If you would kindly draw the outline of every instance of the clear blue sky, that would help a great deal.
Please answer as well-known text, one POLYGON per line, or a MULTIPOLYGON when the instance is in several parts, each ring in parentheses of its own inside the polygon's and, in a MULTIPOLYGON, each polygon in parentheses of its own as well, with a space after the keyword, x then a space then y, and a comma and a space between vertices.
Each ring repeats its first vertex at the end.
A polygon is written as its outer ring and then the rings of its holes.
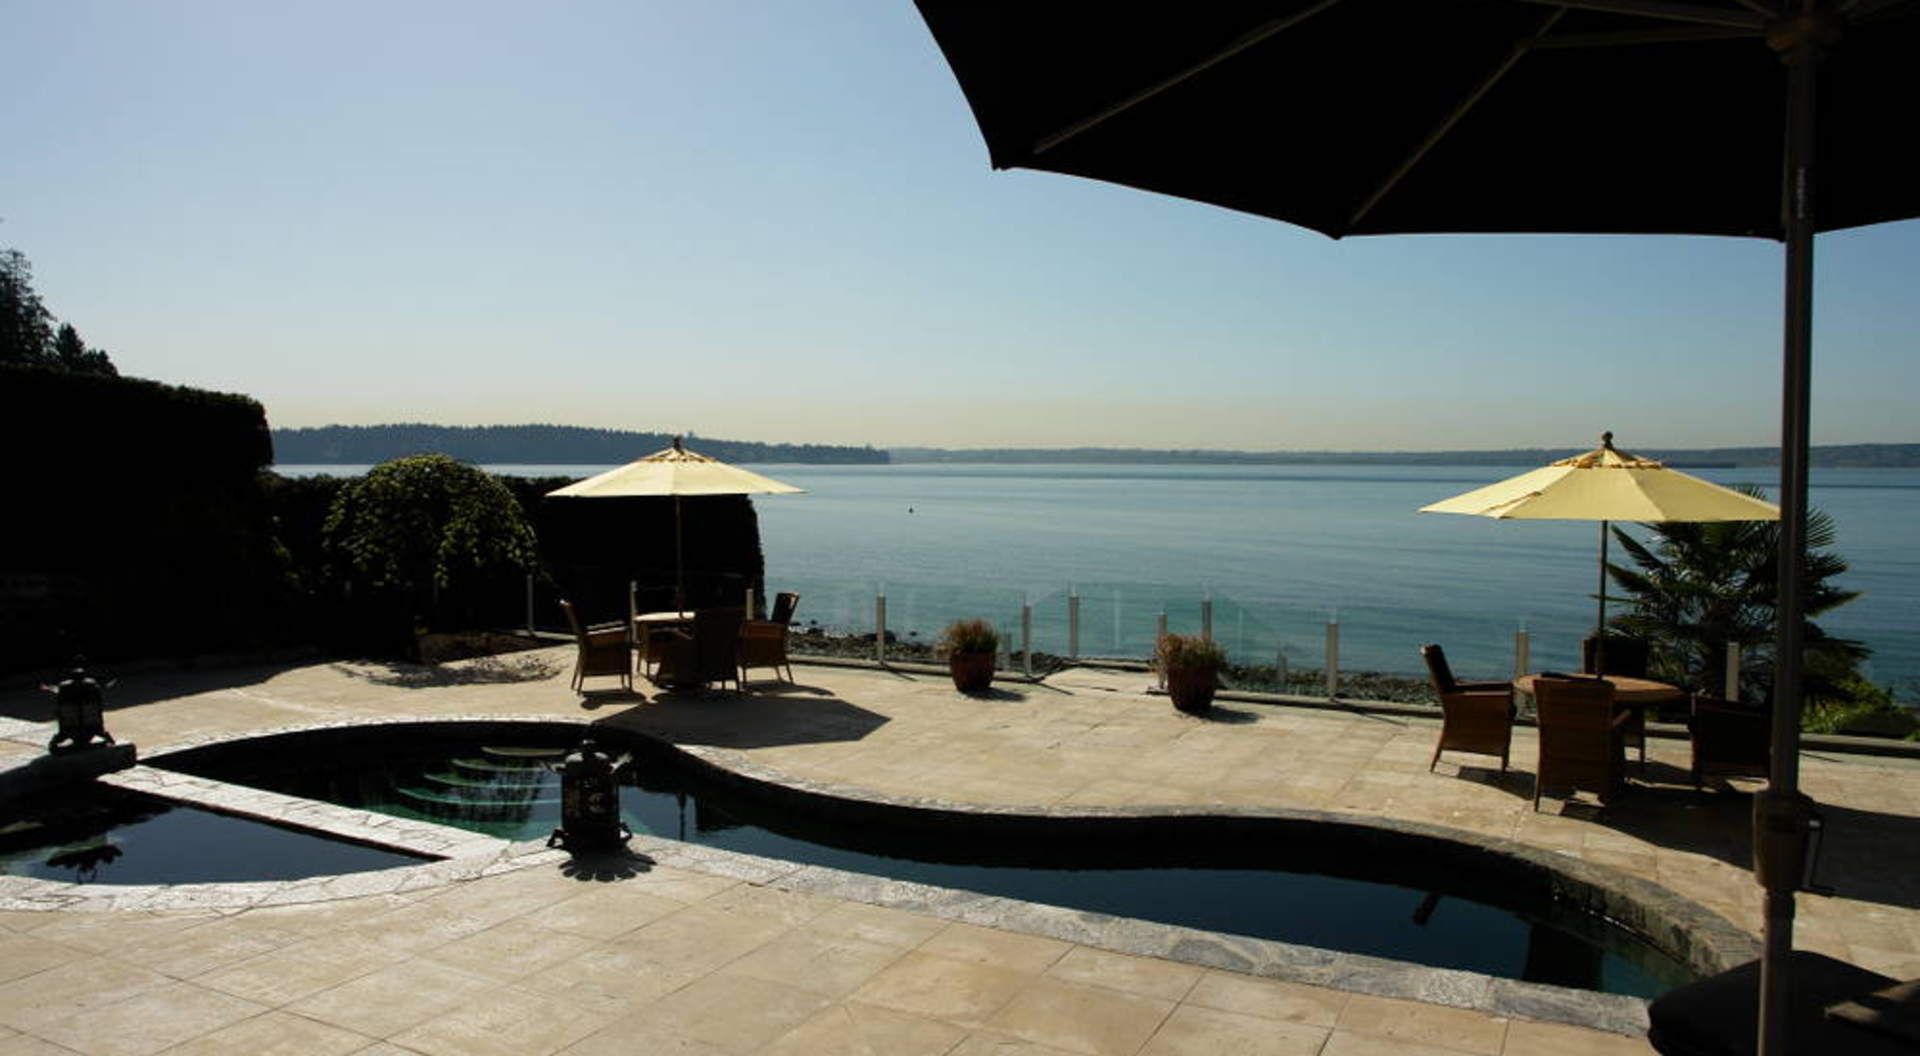
MULTIPOLYGON (((130 374, 255 395, 278 426, 416 421, 458 424, 553 422, 755 439, 879 444, 1390 449, 1584 444, 1611 427, 1624 448, 1775 443, 1778 435, 1780 247, 1767 241, 1668 237, 1387 237, 1333 241, 1286 225, 1089 181, 1026 172, 993 173, 962 97, 908 0, 515 3, 0 0, 1 243, 28 254, 44 301, 130 374)), ((1819 245, 1815 442, 1919 442, 1920 221, 1821 236, 1819 245)))

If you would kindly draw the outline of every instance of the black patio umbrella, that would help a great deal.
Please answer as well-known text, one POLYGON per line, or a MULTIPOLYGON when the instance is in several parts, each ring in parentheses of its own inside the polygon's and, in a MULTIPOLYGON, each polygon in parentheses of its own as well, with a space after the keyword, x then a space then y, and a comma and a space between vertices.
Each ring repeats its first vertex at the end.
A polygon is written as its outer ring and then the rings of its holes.
POLYGON ((1428 232, 1670 233, 1766 237, 1786 243, 1781 492, 1783 560, 1778 612, 1773 775, 1755 810, 1756 871, 1767 893, 1761 1051, 1784 1052, 1785 972, 1810 803, 1797 791, 1807 467, 1813 233, 1920 216, 1920 172, 1911 112, 1920 95, 1920 0, 1220 0, 1171 6, 991 0, 916 0, 974 113, 996 168, 1024 167, 1098 179, 1285 220, 1333 236, 1428 232))

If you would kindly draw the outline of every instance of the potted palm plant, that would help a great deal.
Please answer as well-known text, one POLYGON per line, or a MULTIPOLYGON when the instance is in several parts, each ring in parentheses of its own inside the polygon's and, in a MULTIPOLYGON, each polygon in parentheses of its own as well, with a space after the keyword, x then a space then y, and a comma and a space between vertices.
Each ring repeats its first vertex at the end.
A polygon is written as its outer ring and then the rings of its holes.
POLYGON ((1168 633, 1158 640, 1156 651, 1156 665, 1165 678, 1167 691, 1176 709, 1191 714, 1205 714, 1211 706, 1218 684, 1218 672, 1226 664, 1226 654, 1218 644, 1205 636, 1168 633))
POLYGON ((994 664, 999 645, 999 635, 990 623, 981 619, 957 620, 947 626, 938 644, 939 652, 948 658, 950 672, 956 689, 968 693, 984 691, 991 685, 994 672, 994 664))

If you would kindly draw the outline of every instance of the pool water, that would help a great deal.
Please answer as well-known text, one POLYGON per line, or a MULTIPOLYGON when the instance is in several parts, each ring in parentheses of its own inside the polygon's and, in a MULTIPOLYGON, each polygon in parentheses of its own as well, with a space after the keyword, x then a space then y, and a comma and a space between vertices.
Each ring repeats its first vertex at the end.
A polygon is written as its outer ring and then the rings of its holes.
MULTIPOLYGON (((825 821, 699 778, 665 752, 651 752, 622 771, 622 816, 636 834, 648 833, 764 856, 1017 899, 1532 981, 1651 998, 1693 978, 1687 968, 1631 935, 1575 908, 1511 891, 1499 881, 1451 874, 1421 877, 1419 861, 1369 859, 1348 846, 1328 850, 1283 840, 1092 840, 963 834, 825 821)), ((299 769, 291 752, 150 763, 346 806, 439 822, 512 840, 547 836, 560 820, 559 747, 551 738, 527 733, 524 743, 453 741, 435 733, 433 751, 355 752, 354 766, 299 769)))
POLYGON ((430 859, 192 807, 108 785, 87 784, 0 805, 0 873, 90 884, 170 884, 291 880, 420 864, 430 859))

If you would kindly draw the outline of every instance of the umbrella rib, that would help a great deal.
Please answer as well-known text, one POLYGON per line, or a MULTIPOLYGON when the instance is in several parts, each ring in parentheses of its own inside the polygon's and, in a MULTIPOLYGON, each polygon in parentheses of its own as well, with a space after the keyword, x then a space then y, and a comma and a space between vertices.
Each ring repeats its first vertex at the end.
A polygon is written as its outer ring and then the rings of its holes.
POLYGON ((1755 30, 1764 29, 1768 23, 1779 16, 1768 12, 1763 7, 1743 0, 1739 0, 1752 14, 1694 4, 1670 2, 1666 0, 1522 0, 1522 2, 1549 5, 1563 10, 1573 8, 1699 24, 1755 30))
POLYGON ((1322 0, 1305 9, 1285 17, 1270 21, 1243 34, 1222 50, 1111 105, 1036 141, 1030 151, 1030 156, 1038 156, 1067 141, 1221 63, 1333 6, 1342 0, 1322 0))
POLYGON ((1582 47, 1692 42, 1731 39, 1751 39, 1760 36, 1760 31, 1716 26, 1697 26, 1691 27, 1655 30, 1573 34, 1536 41, 1534 47, 1540 50, 1582 47))
POLYGON ((1455 107, 1415 150, 1398 165, 1385 180, 1349 217, 1347 228, 1354 229, 1453 128, 1560 19, 1567 11, 1563 6, 1547 15, 1532 36, 1517 43, 1502 62, 1463 100, 1455 107))

